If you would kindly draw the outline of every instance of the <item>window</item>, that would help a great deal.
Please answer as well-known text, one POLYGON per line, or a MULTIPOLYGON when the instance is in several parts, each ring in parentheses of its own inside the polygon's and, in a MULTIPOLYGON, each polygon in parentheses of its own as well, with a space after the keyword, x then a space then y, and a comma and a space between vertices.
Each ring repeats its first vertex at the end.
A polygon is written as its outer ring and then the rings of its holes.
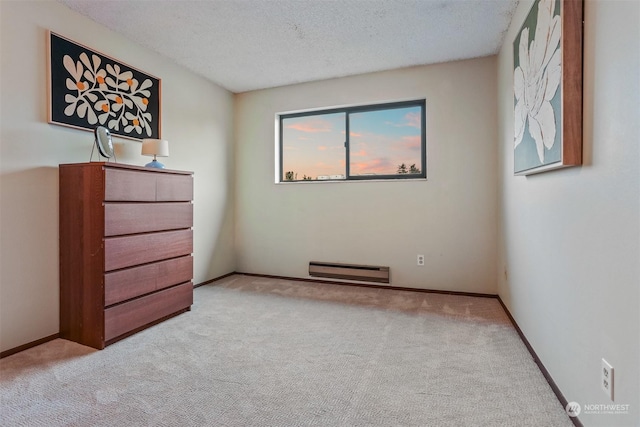
POLYGON ((340 108, 328 110, 279 115, 280 159, 279 182, 299 181, 390 179, 426 178, 425 100, 340 108))

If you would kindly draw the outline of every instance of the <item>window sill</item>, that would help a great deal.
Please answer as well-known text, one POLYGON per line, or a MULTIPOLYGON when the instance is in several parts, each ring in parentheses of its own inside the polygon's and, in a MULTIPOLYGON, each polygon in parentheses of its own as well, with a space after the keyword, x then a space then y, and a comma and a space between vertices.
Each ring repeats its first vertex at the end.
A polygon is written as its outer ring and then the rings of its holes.
POLYGON ((321 184, 334 184, 357 183, 359 184, 364 183, 374 183, 407 182, 423 182, 428 181, 428 178, 412 178, 410 179, 376 179, 354 180, 322 180, 300 181, 291 181, 275 182, 274 185, 289 185, 302 184, 306 185, 321 184))

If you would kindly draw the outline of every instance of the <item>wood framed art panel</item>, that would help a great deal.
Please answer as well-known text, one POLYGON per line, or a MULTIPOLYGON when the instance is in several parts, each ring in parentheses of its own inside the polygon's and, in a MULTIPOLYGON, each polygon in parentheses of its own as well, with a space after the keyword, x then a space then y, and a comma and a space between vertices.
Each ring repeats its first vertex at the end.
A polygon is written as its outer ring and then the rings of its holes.
POLYGON ((98 126, 105 126, 115 135, 130 139, 161 138, 161 80, 108 56, 70 40, 48 30, 48 122, 55 124, 92 131, 98 126))
POLYGON ((528 175, 555 169, 582 164, 582 49, 583 27, 583 0, 535 0, 513 44, 514 60, 514 175, 528 175))

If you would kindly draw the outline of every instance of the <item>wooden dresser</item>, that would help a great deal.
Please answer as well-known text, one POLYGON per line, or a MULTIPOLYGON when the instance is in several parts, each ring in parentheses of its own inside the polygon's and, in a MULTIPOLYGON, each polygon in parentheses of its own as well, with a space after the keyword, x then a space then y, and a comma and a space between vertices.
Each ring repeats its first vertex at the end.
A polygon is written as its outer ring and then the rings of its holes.
POLYGON ((189 172, 147 168, 114 163, 94 162, 59 165, 60 280, 60 337, 99 349, 163 319, 190 309, 193 299, 193 230, 193 173, 189 172))

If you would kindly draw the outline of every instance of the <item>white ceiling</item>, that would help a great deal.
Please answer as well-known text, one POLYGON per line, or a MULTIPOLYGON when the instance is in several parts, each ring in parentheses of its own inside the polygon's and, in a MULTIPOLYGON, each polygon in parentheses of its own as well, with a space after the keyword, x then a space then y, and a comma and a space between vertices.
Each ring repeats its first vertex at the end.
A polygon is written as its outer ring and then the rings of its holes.
POLYGON ((161 54, 233 92, 239 92, 391 69, 492 55, 499 51, 518 0, 199 0, 57 0, 69 7, 135 42, 161 54))

